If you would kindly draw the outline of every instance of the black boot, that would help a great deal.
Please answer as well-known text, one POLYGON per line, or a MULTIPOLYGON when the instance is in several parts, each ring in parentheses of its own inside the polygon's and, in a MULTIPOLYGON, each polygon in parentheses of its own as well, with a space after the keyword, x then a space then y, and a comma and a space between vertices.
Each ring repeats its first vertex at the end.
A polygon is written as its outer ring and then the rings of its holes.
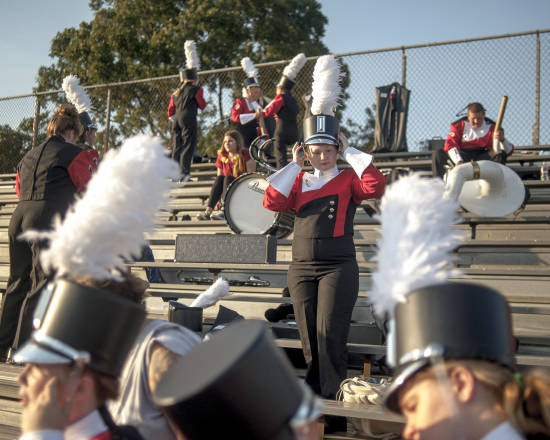
POLYGON ((287 318, 287 316, 294 313, 293 306, 292 304, 280 304, 277 308, 273 309, 268 309, 265 313, 265 318, 270 322, 277 322, 283 319, 287 318))

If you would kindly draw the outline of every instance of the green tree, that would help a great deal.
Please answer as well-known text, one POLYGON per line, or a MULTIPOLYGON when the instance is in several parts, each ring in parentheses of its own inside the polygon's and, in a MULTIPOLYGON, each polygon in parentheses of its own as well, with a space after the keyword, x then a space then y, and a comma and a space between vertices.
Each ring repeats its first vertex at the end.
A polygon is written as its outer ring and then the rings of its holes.
POLYGON ((365 151, 370 151, 374 146, 374 133, 375 123, 376 105, 374 104, 370 107, 365 108, 365 118, 359 123, 350 119, 347 120, 345 128, 342 128, 348 139, 350 145, 365 151))
POLYGON ((30 149, 32 141, 32 136, 17 130, 12 129, 9 125, 0 125, 0 173, 14 173, 20 159, 28 149, 30 149))
MULTIPOLYGON (((315 0, 90 0, 90 6, 96 15, 90 23, 82 22, 78 28, 67 28, 57 34, 51 45, 50 55, 55 61, 53 65, 39 68, 37 91, 59 89, 63 78, 70 73, 77 75, 83 84, 115 83, 124 81, 173 75, 185 66, 184 41, 188 39, 196 40, 202 71, 240 65, 241 57, 248 56, 257 63, 291 58, 300 51, 311 57, 325 53, 327 49, 321 41, 327 20, 322 14, 320 4, 315 0)), ((161 80, 112 88, 111 112, 113 122, 124 137, 141 131, 163 136, 169 131, 165 113, 170 93, 178 85, 174 79, 169 82, 161 80)), ((228 109, 222 108, 222 97, 230 90, 238 94, 245 74, 234 74, 200 77, 206 89, 218 99, 210 105, 217 106, 212 125, 219 125, 228 109)), ((90 94, 98 113, 105 113, 106 91, 102 89, 90 89, 90 94)), ((273 67, 278 76, 285 65, 273 67)), ((64 96, 55 96, 53 100, 64 101, 64 96)))

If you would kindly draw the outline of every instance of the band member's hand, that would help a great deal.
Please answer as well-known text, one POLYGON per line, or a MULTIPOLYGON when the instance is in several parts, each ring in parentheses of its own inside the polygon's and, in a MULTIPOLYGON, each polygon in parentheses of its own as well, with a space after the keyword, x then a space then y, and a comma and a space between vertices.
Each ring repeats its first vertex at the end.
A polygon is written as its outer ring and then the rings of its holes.
POLYGON ((263 115, 262 116, 262 112, 261 108, 258 108, 255 113, 254 116, 255 119, 260 119, 263 115))
POLYGON ((300 143, 296 142, 292 149, 293 161, 297 163, 300 167, 303 167, 306 159, 305 154, 304 146, 300 143))
POLYGON ((348 147, 348 140, 346 136, 341 132, 339 132, 338 137, 341 146, 340 149, 340 153, 344 153, 344 152, 348 147))
POLYGON ((503 142, 505 140, 504 135, 504 131, 501 127, 501 129, 499 129, 498 135, 497 137, 500 142, 503 142))
POLYGON ((23 409, 21 419, 21 427, 23 434, 43 430, 64 430, 67 423, 71 402, 67 402, 60 394, 60 380, 56 377, 51 377, 46 383, 36 398, 29 402, 29 404, 23 409))

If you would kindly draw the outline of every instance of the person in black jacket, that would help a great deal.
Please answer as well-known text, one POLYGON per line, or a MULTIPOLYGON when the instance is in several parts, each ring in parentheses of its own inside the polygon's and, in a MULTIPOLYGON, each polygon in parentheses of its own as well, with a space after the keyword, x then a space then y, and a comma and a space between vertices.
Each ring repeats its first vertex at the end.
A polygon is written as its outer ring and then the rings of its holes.
MULTIPOLYGON (((251 144, 258 136, 265 135, 272 138, 275 127, 275 121, 273 117, 262 118, 262 109, 267 106, 269 100, 262 95, 262 90, 258 78, 258 73, 256 68, 250 58, 246 57, 241 60, 241 64, 247 76, 243 83, 242 96, 235 99, 231 113, 231 118, 236 128, 241 134, 244 140, 244 147, 249 149, 251 144)), ((269 151, 264 152, 269 155, 269 151)))
POLYGON ((198 109, 202 110, 207 106, 203 96, 203 89, 198 84, 198 75, 199 63, 194 41, 188 40, 185 44, 186 57, 187 61, 187 69, 180 73, 181 83, 177 90, 171 96, 168 111, 168 115, 173 124, 174 144, 172 147, 172 158, 179 163, 182 175, 180 181, 184 183, 190 179, 190 170, 193 157, 197 144, 197 113, 198 109))
POLYGON ((168 112, 169 115, 174 117, 173 127, 175 142, 172 152, 172 158, 179 163, 182 175, 181 181, 186 183, 190 178, 190 169, 197 142, 197 109, 204 109, 206 105, 203 95, 203 90, 198 84, 198 77, 191 79, 191 73, 186 73, 187 77, 176 91, 172 94, 168 112))
POLYGON ((276 161, 277 168, 282 168, 287 165, 287 150, 289 145, 293 145, 298 139, 299 135, 298 133, 297 118, 299 107, 298 103, 291 93, 291 91, 295 83, 296 75, 306 62, 306 58, 304 54, 300 52, 284 70, 276 89, 276 95, 272 102, 264 108, 263 115, 264 119, 272 116, 276 116, 276 125, 274 135, 274 154, 276 161))
MULTIPOLYGON (((359 272, 353 240, 353 225, 356 208, 362 200, 377 198, 383 193, 386 179, 374 165, 372 156, 347 145, 347 139, 339 130, 339 123, 334 113, 340 94, 340 66, 331 54, 318 58, 314 72, 312 115, 303 122, 304 144, 295 144, 292 150, 293 161, 267 178, 269 185, 265 191, 263 205, 266 209, 277 212, 296 211, 292 247, 292 261, 289 266, 287 280, 307 367, 305 381, 315 392, 325 398, 334 399, 341 383, 347 376, 347 342, 353 308, 359 291, 359 272), (339 156, 350 164, 350 168, 339 171, 337 164, 339 156), (302 171, 307 157, 313 168, 312 173, 302 171)), ((346 431, 346 419, 327 417, 325 432, 346 431)))
POLYGON ((10 257, 10 272, 6 292, 3 297, 0 313, 0 349, 5 359, 11 346, 16 347, 30 336, 32 317, 38 293, 48 280, 38 260, 39 252, 45 243, 41 242, 28 243, 18 237, 27 230, 47 230, 51 228, 53 219, 57 214, 63 216, 75 198, 76 194, 83 191, 92 174, 93 164, 88 153, 75 145, 82 130, 77 109, 72 105, 66 104, 57 109, 47 128, 48 138, 45 142, 27 152, 18 165, 16 179, 16 191, 19 202, 11 218, 8 230, 10 257))

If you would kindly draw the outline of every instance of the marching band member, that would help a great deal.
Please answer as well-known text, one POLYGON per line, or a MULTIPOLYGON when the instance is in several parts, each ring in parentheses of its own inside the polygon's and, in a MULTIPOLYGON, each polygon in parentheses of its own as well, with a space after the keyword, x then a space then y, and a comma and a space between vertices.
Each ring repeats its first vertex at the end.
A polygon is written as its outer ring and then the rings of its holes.
POLYGON ((511 313, 505 297, 488 287, 468 282, 449 282, 448 278, 460 276, 460 271, 454 268, 453 253, 458 244, 459 233, 451 227, 458 221, 456 200, 446 196, 443 182, 439 179, 427 179, 412 175, 400 179, 388 188, 381 202, 381 236, 376 257, 378 267, 372 278, 373 282, 370 298, 379 317, 389 319, 389 333, 387 339, 387 361, 395 370, 395 377, 385 396, 385 407, 406 417, 406 424, 402 434, 403 439, 479 439, 486 440, 501 439, 520 440, 531 435, 535 438, 547 438, 550 433, 550 379, 541 372, 518 375, 515 357, 516 341, 513 335, 511 313))
POLYGON ((433 175, 441 177, 445 174, 444 164, 449 158, 455 165, 459 165, 465 162, 484 160, 493 160, 505 164, 507 156, 511 155, 514 148, 512 144, 504 138, 504 132, 502 129, 498 134, 498 139, 502 144, 504 151, 493 152, 493 140, 495 123, 489 119, 485 117, 485 108, 479 103, 475 102, 467 105, 467 115, 451 124, 449 133, 445 142, 443 149, 434 153, 433 164, 433 175))
POLYGON ((214 333, 211 337, 169 366, 153 393, 153 399, 163 410, 178 434, 178 439, 202 440, 221 439, 274 440, 316 440, 322 438, 317 421, 323 404, 306 385, 298 383, 288 360, 282 351, 275 344, 270 330, 263 322, 254 320, 242 320, 232 324, 222 331, 214 333))
POLYGON ((187 68, 184 72, 180 72, 181 83, 177 90, 171 95, 168 111, 168 117, 173 121, 174 143, 172 147, 172 158, 179 163, 182 175, 180 181, 184 183, 190 179, 190 170, 192 161, 197 144, 197 113, 198 109, 202 110, 207 106, 203 96, 203 89, 198 84, 198 70, 200 66, 199 60, 194 41, 188 39, 185 43, 186 64, 187 68))
MULTIPOLYGON (((19 378, 23 407, 23 429, 28 439, 64 438, 109 440, 113 438, 141 438, 136 430, 122 432, 116 427, 106 406, 107 400, 117 399, 119 389, 118 379, 128 353, 135 349, 136 337, 144 338, 143 329, 149 330, 151 340, 158 336, 159 326, 144 325, 145 310, 141 301, 148 283, 126 272, 125 263, 138 253, 144 241, 144 231, 152 231, 154 219, 159 207, 167 202, 172 179, 177 176, 177 165, 164 155, 164 148, 158 140, 145 136, 137 136, 126 141, 120 149, 109 151, 89 184, 85 195, 76 202, 63 221, 56 221, 51 231, 28 231, 23 238, 30 240, 48 240, 50 246, 41 253, 40 261, 45 271, 56 273, 56 278, 42 293, 33 322, 35 329, 28 343, 15 354, 14 361, 27 364, 19 378), (33 416, 52 377, 60 384, 61 400, 52 402, 52 412, 58 407, 64 417, 62 425, 52 419, 33 420, 33 416), (40 436, 49 429, 57 431, 58 437, 40 436)), ((144 409, 148 401, 131 401, 132 408, 140 415, 152 415, 151 408, 144 409)), ((160 431, 144 431, 149 434, 170 431, 158 410, 154 427, 160 431)), ((187 349, 199 341, 188 336, 187 341, 180 341, 178 346, 187 345, 187 349)), ((158 347, 152 347, 148 354, 154 358, 158 347)), ((158 341, 161 345, 168 340, 165 333, 158 341)), ((162 354, 165 360, 171 344, 162 354)), ((184 328, 177 336, 185 337, 184 328)))
MULTIPOLYGON (((347 350, 346 346, 352 311, 358 294, 359 276, 353 237, 353 222, 356 208, 364 199, 380 197, 385 185, 385 178, 372 163, 372 156, 347 145, 347 140, 339 130, 338 120, 333 116, 341 90, 339 66, 332 55, 319 57, 314 70, 312 116, 304 120, 304 146, 296 144, 293 148, 293 161, 267 179, 271 183, 265 193, 263 205, 268 209, 280 212, 296 210, 291 263, 288 274, 288 285, 308 369, 306 381, 314 391, 326 398, 334 398, 341 382, 347 374, 347 350), (351 168, 340 171, 336 166, 339 155, 350 164, 351 168), (315 173, 302 172, 302 168, 306 158, 311 162, 315 173), (305 157, 299 154, 305 149, 305 157)), ((327 431, 345 430, 345 419, 335 419, 327 425, 327 431)))
POLYGON ((256 163, 251 157, 248 149, 244 147, 244 142, 242 136, 238 131, 233 129, 225 133, 221 147, 218 151, 218 155, 216 161, 217 175, 215 180, 212 185, 207 207, 205 211, 196 217, 200 220, 224 220, 225 216, 222 210, 224 198, 228 187, 236 178, 245 173, 251 173, 256 171, 256 163), (215 208, 220 212, 215 213, 213 212, 215 208))
POLYGON ((306 62, 305 54, 301 53, 295 56, 290 64, 285 67, 283 74, 276 88, 276 95, 273 101, 263 110, 263 117, 276 116, 276 125, 274 135, 274 152, 277 168, 282 168, 287 165, 287 145, 293 145, 298 139, 298 129, 296 120, 299 110, 299 106, 295 98, 292 96, 291 91, 295 83, 296 76, 306 62))
MULTIPOLYGON (((258 120, 262 117, 261 109, 267 104, 262 96, 260 84, 257 78, 258 74, 256 67, 250 58, 246 57, 241 60, 241 65, 247 76, 244 82, 243 93, 243 97, 236 99, 232 108, 232 120, 243 137, 245 144, 245 148, 249 148, 253 140, 262 134, 258 120)), ((267 131, 270 131, 273 117, 265 119, 267 131)))
POLYGON ((30 229, 49 229, 55 215, 64 215, 78 193, 83 192, 91 176, 94 165, 88 153, 75 145, 82 129, 77 110, 74 105, 64 104, 56 110, 47 127, 48 138, 45 142, 27 152, 18 165, 16 180, 16 193, 20 201, 11 217, 8 230, 10 254, 10 274, 6 291, 2 299, 2 308, 0 314, 0 350, 3 357, 8 357, 7 351, 12 347, 16 348, 29 337, 32 330, 32 316, 38 297, 38 293, 49 280, 39 261, 39 255, 45 244, 42 242, 28 243, 20 239, 20 234, 30 229))
POLYGON ((118 394, 118 377, 125 359, 142 325, 145 315, 143 306, 118 296, 122 291, 126 295, 136 292, 142 293, 145 289, 141 280, 133 278, 117 281, 102 282, 86 277, 75 282, 64 279, 58 279, 42 293, 46 313, 38 318, 40 322, 30 339, 13 357, 16 362, 25 365, 18 377, 22 407, 22 440, 88 439, 92 440, 131 439, 142 439, 135 428, 116 426, 105 406, 107 400, 116 398, 118 394), (43 403, 44 393, 52 392, 51 387, 58 398, 43 403), (47 411, 45 417, 37 417, 40 410, 47 411), (46 403, 50 408, 41 408, 46 403))

